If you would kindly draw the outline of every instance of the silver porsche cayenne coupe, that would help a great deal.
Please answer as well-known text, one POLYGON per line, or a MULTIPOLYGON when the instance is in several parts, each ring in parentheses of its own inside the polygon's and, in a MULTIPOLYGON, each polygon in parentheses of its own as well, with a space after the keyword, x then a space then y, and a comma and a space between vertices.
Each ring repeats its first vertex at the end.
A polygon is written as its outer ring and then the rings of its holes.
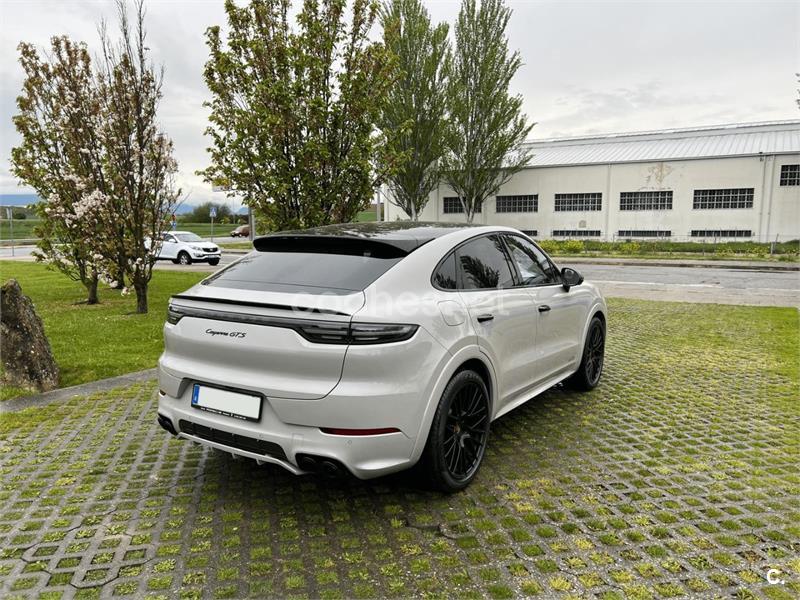
POLYGON ((535 242, 513 228, 438 223, 398 222, 336 225, 269 235, 254 240, 254 251, 171 299, 164 331, 165 349, 159 361, 158 422, 170 433, 229 453, 281 466, 293 473, 352 474, 362 480, 417 466, 433 486, 445 491, 462 490, 476 475, 485 453, 491 422, 561 381, 585 391, 598 385, 603 367, 607 309, 599 290, 570 268, 560 269, 535 242))

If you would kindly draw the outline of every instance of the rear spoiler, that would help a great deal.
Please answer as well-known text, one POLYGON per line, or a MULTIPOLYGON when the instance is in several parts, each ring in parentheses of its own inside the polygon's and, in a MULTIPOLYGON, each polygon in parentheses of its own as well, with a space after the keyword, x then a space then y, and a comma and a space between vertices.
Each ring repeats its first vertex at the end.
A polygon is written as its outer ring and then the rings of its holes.
POLYGON ((389 259, 404 258, 420 244, 415 240, 405 239, 371 239, 367 237, 353 236, 330 236, 315 234, 291 233, 293 234, 274 234, 256 238, 253 243, 256 250, 260 252, 300 252, 334 254, 339 254, 389 259))
POLYGON ((348 313, 324 308, 292 306, 283 304, 236 300, 230 299, 211 297, 206 297, 187 294, 176 294, 171 296, 171 299, 199 302, 216 303, 233 306, 253 307, 300 312, 335 315, 342 316, 352 316, 348 313))

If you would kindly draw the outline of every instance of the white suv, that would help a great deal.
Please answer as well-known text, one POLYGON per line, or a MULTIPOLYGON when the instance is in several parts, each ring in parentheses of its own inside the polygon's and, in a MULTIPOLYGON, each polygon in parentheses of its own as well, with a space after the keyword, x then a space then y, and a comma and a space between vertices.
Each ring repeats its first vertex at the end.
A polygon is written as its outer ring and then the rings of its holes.
POLYGON ((172 434, 231 453, 282 466, 293 473, 351 474, 365 479, 411 467, 419 462, 435 487, 452 492, 465 487, 474 478, 484 455, 491 422, 563 380, 584 391, 597 386, 603 367, 607 307, 599 291, 570 268, 561 269, 531 240, 515 229, 435 223, 396 222, 337 225, 259 237, 253 252, 171 300, 164 329, 165 349, 159 361, 158 423, 172 434))
POLYGON ((161 260, 168 259, 177 264, 189 265, 195 262, 207 262, 214 267, 220 262, 221 252, 216 244, 204 240, 192 232, 184 231, 171 231, 163 233, 161 247, 157 259, 161 260))

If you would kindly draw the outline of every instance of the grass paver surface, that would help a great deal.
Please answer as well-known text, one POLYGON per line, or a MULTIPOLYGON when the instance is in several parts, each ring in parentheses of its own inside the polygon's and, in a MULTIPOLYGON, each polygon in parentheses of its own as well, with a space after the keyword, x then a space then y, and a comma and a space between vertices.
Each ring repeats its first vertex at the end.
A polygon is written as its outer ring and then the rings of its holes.
POLYGON ((157 426, 154 382, 0 417, 0 597, 146 597, 219 598, 264 597, 331 598, 410 597, 670 598, 674 597, 795 598, 800 594, 800 418, 798 372, 798 312, 792 310, 611 300, 605 377, 599 387, 586 395, 556 387, 494 423, 485 462, 473 486, 450 497, 420 489, 409 474, 368 482, 300 478, 170 437, 157 426), (767 569, 780 569, 783 585, 768 585, 767 569))

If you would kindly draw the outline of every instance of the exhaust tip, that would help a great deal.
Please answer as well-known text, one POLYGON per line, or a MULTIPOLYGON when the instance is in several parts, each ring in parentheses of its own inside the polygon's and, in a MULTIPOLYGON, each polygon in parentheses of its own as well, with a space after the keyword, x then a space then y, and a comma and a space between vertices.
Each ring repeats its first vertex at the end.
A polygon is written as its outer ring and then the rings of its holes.
POLYGON ((171 420, 163 415, 158 414, 157 419, 159 425, 165 430, 174 436, 176 436, 177 432, 171 420))
POLYGON ((328 477, 336 477, 341 474, 340 468, 337 464, 329 460, 324 460, 321 464, 323 474, 328 477))
POLYGON ((307 455, 302 455, 298 457, 298 466, 302 469, 308 471, 318 471, 319 466, 315 458, 307 455))
POLYGON ((303 470, 329 478, 334 478, 346 476, 349 472, 347 468, 334 458, 304 454, 298 454, 296 457, 297 465, 303 470))

